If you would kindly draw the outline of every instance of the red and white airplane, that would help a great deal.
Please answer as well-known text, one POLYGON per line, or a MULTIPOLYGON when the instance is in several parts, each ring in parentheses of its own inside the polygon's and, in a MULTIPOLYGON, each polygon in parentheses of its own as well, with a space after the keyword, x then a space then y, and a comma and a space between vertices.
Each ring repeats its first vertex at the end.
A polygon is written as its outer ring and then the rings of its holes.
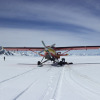
POLYGON ((73 63, 69 63, 65 62, 65 60, 63 57, 61 61, 59 61, 60 56, 68 56, 67 52, 73 50, 81 50, 96 49, 100 49, 100 46, 79 46, 65 47, 55 47, 55 44, 54 44, 50 46, 46 46, 44 42, 42 40, 42 43, 44 47, 0 47, 0 51, 3 52, 5 51, 3 50, 10 51, 34 51, 32 52, 40 51, 38 54, 41 56, 43 56, 43 59, 40 61, 38 61, 37 65, 40 66, 44 65, 42 64, 50 60, 53 61, 53 65, 61 65, 62 66, 64 64, 71 64, 73 63), (60 51, 66 51, 64 53, 58 52, 60 51), (44 59, 45 57, 45 61, 43 61, 44 59), (41 53, 44 52, 44 54, 41 53))

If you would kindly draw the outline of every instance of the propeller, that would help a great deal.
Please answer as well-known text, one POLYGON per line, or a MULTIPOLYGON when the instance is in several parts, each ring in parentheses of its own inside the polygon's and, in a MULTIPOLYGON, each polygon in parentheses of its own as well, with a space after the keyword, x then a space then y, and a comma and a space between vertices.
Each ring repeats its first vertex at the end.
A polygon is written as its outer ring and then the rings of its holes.
MULTIPOLYGON (((48 48, 45 44, 43 40, 42 43, 44 45, 45 49, 49 49, 48 48)), ((56 44, 52 44, 50 47, 52 48, 55 47, 56 44)))
MULTIPOLYGON (((48 48, 45 44, 43 40, 42 43, 44 47, 44 50, 40 51, 39 54, 45 51, 49 53, 48 54, 50 55, 51 59, 52 57, 49 51, 48 50, 48 48)), ((54 47, 56 45, 54 44, 49 47, 54 47)))

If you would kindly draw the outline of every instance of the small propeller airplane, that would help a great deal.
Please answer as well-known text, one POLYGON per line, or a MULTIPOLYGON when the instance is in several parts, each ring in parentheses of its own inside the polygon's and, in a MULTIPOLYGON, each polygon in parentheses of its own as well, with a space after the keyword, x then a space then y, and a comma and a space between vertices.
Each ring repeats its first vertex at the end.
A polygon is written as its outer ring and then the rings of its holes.
POLYGON ((43 66, 44 63, 50 60, 51 61, 54 63, 52 65, 56 66, 59 65, 61 66, 67 64, 74 64, 72 63, 65 62, 65 58, 62 58, 61 62, 60 60, 59 62, 60 56, 68 56, 67 52, 73 50, 81 50, 96 49, 100 49, 100 46, 79 46, 65 47, 55 47, 55 44, 54 44, 50 46, 46 46, 44 42, 42 40, 42 43, 44 47, 0 47, 0 52, 4 53, 5 49, 7 51, 32 51, 36 53, 36 51, 40 51, 38 54, 43 57, 42 60, 37 62, 37 64, 39 67, 43 66), (58 52, 60 51, 66 51, 64 53, 58 52), (44 51, 44 55, 43 53, 44 51))

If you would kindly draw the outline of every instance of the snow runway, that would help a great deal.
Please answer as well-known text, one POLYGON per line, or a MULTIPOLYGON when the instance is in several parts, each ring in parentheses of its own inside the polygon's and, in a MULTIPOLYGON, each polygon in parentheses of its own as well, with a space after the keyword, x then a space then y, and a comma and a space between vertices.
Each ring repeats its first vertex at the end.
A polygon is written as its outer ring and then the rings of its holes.
POLYGON ((24 57, 19 56, 13 57, 6 57, 6 61, 3 61, 3 56, 0 56, 0 100, 68 100, 66 99, 71 100, 100 100, 100 78, 99 80, 100 72, 100 57, 98 56, 90 56, 76 57, 78 56, 70 57, 66 57, 66 60, 70 62, 71 61, 76 64, 70 65, 66 65, 62 67, 54 67, 50 65, 45 65, 42 67, 37 67, 37 65, 34 65, 37 61, 41 59, 41 57, 28 57, 22 56, 24 57))

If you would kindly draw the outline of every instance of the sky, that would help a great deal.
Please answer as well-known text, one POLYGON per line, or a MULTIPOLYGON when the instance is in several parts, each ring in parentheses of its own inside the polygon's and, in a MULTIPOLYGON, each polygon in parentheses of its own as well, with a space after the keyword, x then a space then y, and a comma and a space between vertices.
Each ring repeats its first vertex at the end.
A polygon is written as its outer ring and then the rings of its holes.
POLYGON ((3 46, 8 46, 6 47, 12 46, 17 47, 15 46, 22 47, 36 47, 43 46, 41 42, 42 40, 47 44, 45 45, 50 45, 54 43, 58 46, 79 46, 100 45, 100 1, 98 0, 0 0, 0 45, 3 46))

